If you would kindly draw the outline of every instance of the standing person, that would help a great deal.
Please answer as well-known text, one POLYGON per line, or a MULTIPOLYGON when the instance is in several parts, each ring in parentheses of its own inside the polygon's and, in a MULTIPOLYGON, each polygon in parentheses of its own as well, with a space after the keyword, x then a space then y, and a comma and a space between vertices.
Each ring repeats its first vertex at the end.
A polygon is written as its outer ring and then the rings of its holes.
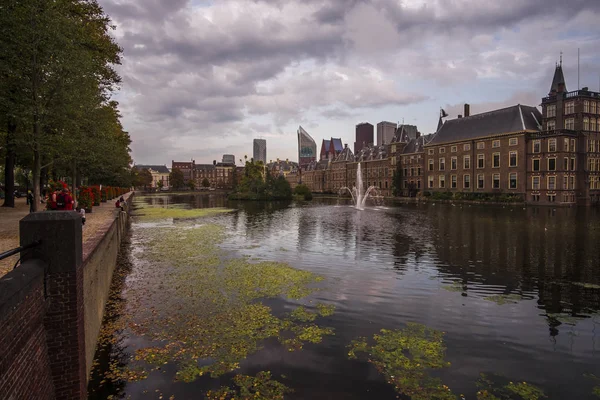
POLYGON ((68 189, 66 189, 66 199, 65 210, 70 210, 72 211, 74 207, 74 200, 70 193, 68 189))
POLYGON ((31 191, 28 191, 27 197, 27 201, 30 207, 30 213, 33 212, 34 212, 34 197, 31 191))
POLYGON ((58 195, 54 194, 56 200, 55 201, 55 209, 58 210, 66 210, 67 194, 67 189, 64 189, 58 193, 58 195))
POLYGON ((80 215, 82 219, 82 225, 85 225, 86 219, 86 212, 84 208, 82 207, 77 207, 76 210, 80 215))

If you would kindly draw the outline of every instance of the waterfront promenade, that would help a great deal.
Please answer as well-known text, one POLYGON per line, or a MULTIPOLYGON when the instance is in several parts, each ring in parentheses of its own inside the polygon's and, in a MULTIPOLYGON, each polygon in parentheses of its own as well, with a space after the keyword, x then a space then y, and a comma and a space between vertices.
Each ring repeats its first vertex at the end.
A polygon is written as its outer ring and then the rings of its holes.
MULTIPOLYGON (((19 221, 24 217, 29 214, 29 207, 26 203, 26 198, 17 198, 15 201, 15 208, 0 207, 0 253, 19 246, 19 221)), ((86 224, 83 228, 83 247, 85 253, 86 245, 86 241, 95 236, 99 229, 112 221, 116 210, 114 206, 114 201, 109 201, 93 208, 93 212, 86 214, 86 224)), ((12 269, 18 259, 18 255, 16 255, 0 261, 0 278, 12 269)), ((128 197, 128 194, 123 197, 128 197)))

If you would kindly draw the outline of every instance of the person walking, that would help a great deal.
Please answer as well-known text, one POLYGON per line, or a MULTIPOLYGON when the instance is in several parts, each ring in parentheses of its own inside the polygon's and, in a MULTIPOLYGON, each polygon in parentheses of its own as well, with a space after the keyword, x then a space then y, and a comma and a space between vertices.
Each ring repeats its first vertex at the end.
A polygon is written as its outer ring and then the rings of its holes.
POLYGON ((56 203, 55 209, 58 210, 66 210, 67 198, 67 189, 62 189, 56 196, 55 205, 56 203))
POLYGON ((29 205, 30 213, 34 212, 34 197, 32 192, 30 191, 28 191, 27 197, 27 201, 29 205))

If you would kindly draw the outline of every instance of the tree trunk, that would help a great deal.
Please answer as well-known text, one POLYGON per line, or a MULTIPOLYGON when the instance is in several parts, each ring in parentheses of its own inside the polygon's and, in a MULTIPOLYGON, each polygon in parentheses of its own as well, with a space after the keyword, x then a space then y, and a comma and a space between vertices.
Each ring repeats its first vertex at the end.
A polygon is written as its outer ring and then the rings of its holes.
POLYGON ((77 179, 77 164, 76 160, 73 161, 72 172, 72 196, 74 201, 76 201, 76 197, 77 179))
POLYGON ((33 182, 35 183, 33 187, 34 201, 34 205, 33 209, 35 213, 41 209, 40 205, 41 196, 40 198, 41 190, 40 180, 41 172, 41 156, 39 147, 40 145, 38 141, 40 137, 40 123, 39 119, 36 114, 34 117, 34 134, 33 155, 34 155, 32 172, 33 174, 33 182))
POLYGON ((16 125, 10 121, 8 124, 6 144, 5 173, 5 197, 3 207, 15 207, 14 196, 14 168, 16 155, 14 142, 16 131, 16 125))

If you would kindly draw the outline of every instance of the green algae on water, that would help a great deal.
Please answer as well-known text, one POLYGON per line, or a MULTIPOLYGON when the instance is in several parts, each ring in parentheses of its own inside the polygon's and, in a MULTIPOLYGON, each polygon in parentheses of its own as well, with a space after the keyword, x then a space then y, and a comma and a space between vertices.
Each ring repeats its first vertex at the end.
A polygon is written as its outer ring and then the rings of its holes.
POLYGON ((269 261, 254 263, 246 258, 231 258, 218 246, 226 237, 225 228, 215 224, 203 224, 177 228, 138 228, 144 238, 142 250, 137 255, 145 265, 128 290, 128 309, 119 326, 125 326, 132 332, 149 340, 151 344, 137 349, 128 369, 122 371, 122 378, 127 379, 129 370, 143 370, 135 375, 143 379, 150 372, 168 363, 176 366, 176 380, 190 382, 204 375, 217 377, 238 369, 241 361, 260 350, 265 339, 276 338, 288 351, 301 350, 306 343, 320 343, 325 336, 334 334, 333 329, 318 325, 318 318, 333 314, 333 306, 317 304, 315 312, 300 306, 287 315, 277 316, 260 299, 280 297, 299 300, 318 290, 315 285, 324 279, 312 273, 294 268, 285 263, 269 261))
POLYGON ((464 284, 460 282, 453 282, 453 283, 440 286, 444 289, 451 292, 461 292, 466 291, 466 285, 462 285, 464 284))
POLYGON ((363 353, 367 358, 395 389, 399 394, 410 396, 412 400, 423 400, 436 399, 445 400, 456 399, 456 397, 447 386, 442 384, 441 380, 430 376, 429 371, 450 366, 450 362, 444 361, 446 348, 443 342, 443 333, 420 324, 409 323, 405 329, 391 330, 382 329, 379 334, 373 336, 374 344, 370 344, 366 338, 360 338, 353 341, 349 347, 348 357, 353 360, 363 353))
POLYGON ((230 212, 233 210, 222 208, 210 208, 186 209, 178 207, 171 207, 167 208, 161 207, 143 207, 143 208, 136 210, 135 216, 141 220, 173 219, 191 219, 217 215, 224 213, 230 212))
POLYGON ((284 394, 294 392, 290 388, 272 378, 270 371, 261 371, 255 377, 243 375, 236 375, 233 379, 233 384, 238 387, 235 389, 228 387, 222 387, 216 391, 209 391, 206 396, 208 400, 231 400, 235 399, 272 400, 284 399, 284 394))
POLYGON ((516 304, 524 298, 521 295, 517 294, 500 294, 498 295, 494 295, 486 297, 484 297, 484 300, 488 301, 493 302, 499 305, 512 304, 516 304))
POLYGON ((498 400, 502 399, 521 400, 536 400, 543 399, 547 397, 539 387, 525 382, 513 382, 500 375, 489 375, 482 373, 476 385, 481 389, 477 393, 477 400, 498 400))

